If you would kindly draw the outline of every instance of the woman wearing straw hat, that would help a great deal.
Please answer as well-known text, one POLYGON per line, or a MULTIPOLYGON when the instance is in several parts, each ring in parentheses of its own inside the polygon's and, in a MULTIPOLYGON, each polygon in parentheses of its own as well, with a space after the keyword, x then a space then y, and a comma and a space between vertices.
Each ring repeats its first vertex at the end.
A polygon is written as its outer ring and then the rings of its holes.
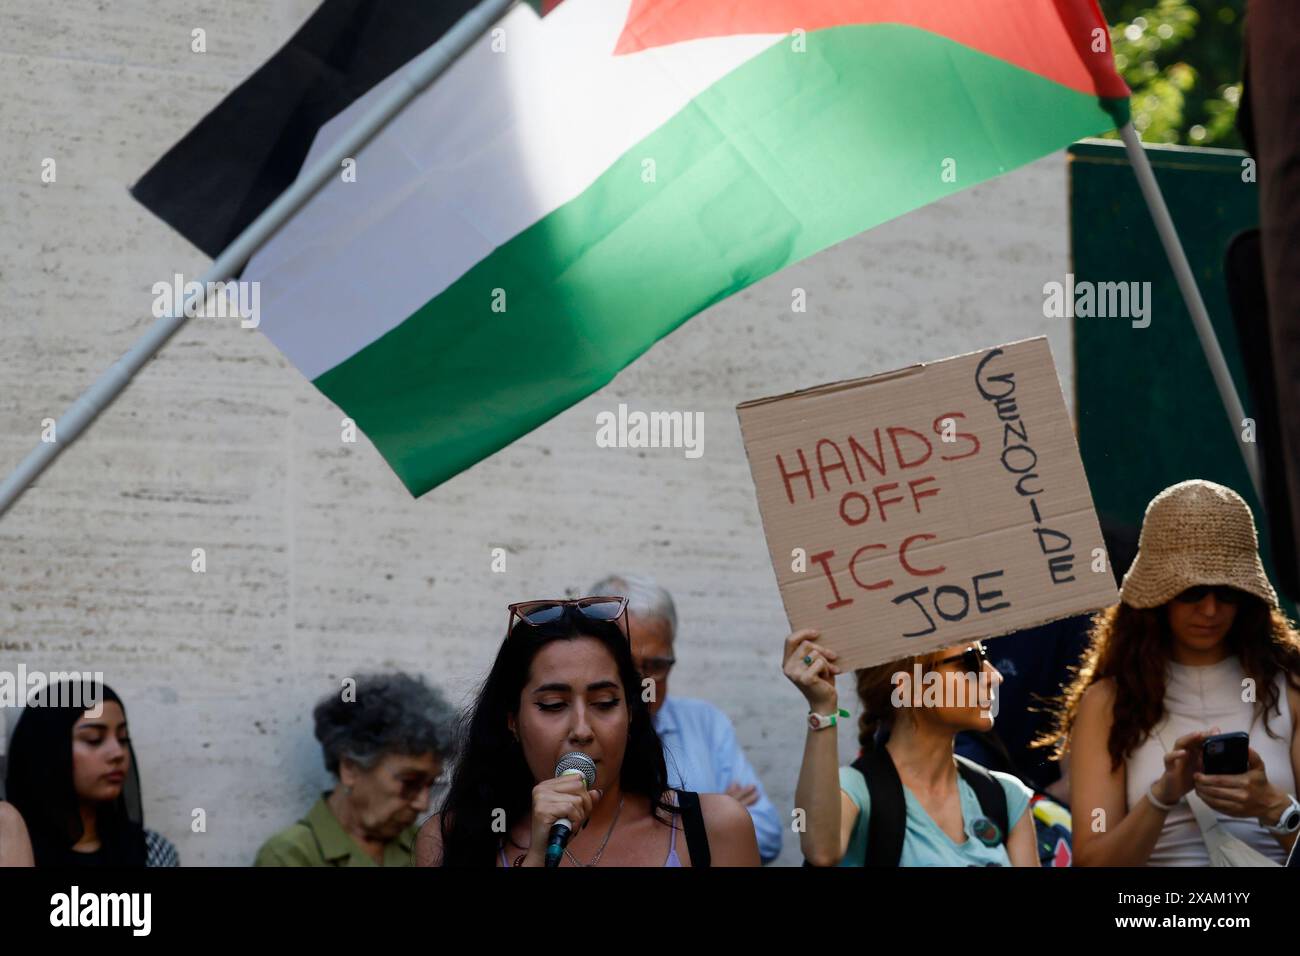
POLYGON ((1300 773, 1300 636, 1282 612, 1260 561, 1253 517, 1246 502, 1230 488, 1195 479, 1166 488, 1151 501, 1145 513, 1136 560, 1123 581, 1119 603, 1095 616, 1090 646, 1071 685, 1065 691, 1055 731, 1048 741, 1070 757, 1075 865, 1267 865, 1284 861, 1300 830, 1300 805, 1294 796, 1300 773), (1201 747, 1207 737, 1232 731, 1249 733, 1247 772, 1234 774, 1206 774, 1201 747))

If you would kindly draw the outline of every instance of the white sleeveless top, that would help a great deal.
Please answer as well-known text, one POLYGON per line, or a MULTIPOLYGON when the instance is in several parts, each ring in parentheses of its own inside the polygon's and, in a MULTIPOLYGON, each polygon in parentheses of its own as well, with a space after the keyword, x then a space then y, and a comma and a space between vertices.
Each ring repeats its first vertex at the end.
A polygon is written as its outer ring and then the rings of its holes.
MULTIPOLYGON (((1242 701, 1245 673, 1236 655, 1210 666, 1188 666, 1169 661, 1166 673, 1165 716, 1126 762, 1127 806, 1132 808, 1164 772, 1163 754, 1184 734, 1217 726, 1224 733, 1248 730, 1250 747, 1262 758, 1269 782, 1294 796, 1296 788, 1290 753, 1294 720, 1286 690, 1286 674, 1277 674, 1280 714, 1269 713, 1269 729, 1280 737, 1269 736, 1256 712, 1257 704, 1242 701)), ((1200 830, 1185 798, 1166 814, 1163 830, 1149 859, 1149 866, 1209 866, 1209 855, 1200 830)), ((1255 818, 1235 818, 1219 815, 1225 829, 1258 851, 1284 865, 1287 854, 1255 818)))

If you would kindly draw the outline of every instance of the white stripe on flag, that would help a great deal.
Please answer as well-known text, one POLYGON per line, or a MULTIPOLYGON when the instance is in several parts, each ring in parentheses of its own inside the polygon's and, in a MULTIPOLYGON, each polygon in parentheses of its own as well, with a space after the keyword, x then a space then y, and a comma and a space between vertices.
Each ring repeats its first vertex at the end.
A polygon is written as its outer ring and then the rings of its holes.
MULTIPOLYGON (((501 21, 506 51, 494 53, 490 33, 376 137, 357 159, 356 182, 331 181, 252 258, 243 278, 262 282, 262 329, 303 374, 314 379, 391 330, 495 249, 585 190, 623 154, 722 77, 782 39, 783 35, 737 36, 696 40, 615 57, 611 55, 632 0, 567 0, 543 21, 522 5, 501 21)), ((308 164, 397 78, 395 74, 322 128, 307 159, 308 164)))

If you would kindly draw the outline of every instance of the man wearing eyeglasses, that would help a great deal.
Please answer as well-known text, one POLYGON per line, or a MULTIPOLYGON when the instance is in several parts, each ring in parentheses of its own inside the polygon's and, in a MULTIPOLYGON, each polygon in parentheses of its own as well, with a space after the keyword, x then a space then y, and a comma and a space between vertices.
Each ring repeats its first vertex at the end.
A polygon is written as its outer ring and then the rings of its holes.
POLYGON ((705 793, 727 793, 745 805, 753 821, 762 863, 768 863, 779 855, 783 833, 779 815, 741 749, 730 719, 709 701, 668 696, 668 679, 675 661, 676 610, 670 594, 648 577, 628 574, 607 576, 588 589, 589 594, 627 596, 627 618, 632 653, 642 677, 653 681, 653 696, 647 701, 654 725, 664 747, 670 786, 705 793))

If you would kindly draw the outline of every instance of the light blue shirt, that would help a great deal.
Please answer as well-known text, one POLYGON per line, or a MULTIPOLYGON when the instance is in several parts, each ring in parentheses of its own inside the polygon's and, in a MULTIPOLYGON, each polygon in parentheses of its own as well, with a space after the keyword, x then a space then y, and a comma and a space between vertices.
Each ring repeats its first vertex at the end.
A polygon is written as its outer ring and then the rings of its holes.
MULTIPOLYGON (((941 866, 949 867, 988 866, 1010 866, 1011 862, 1004 843, 989 848, 971 833, 972 822, 983 815, 977 795, 959 775, 957 787, 964 821, 965 841, 956 844, 935 822, 907 787, 903 787, 906 809, 905 834, 899 865, 903 867, 941 866)), ((860 810, 845 856, 839 866, 863 866, 866 858, 867 838, 871 808, 868 786, 862 773, 850 766, 839 768, 840 786, 860 810)), ((989 771, 1006 792, 1009 825, 1013 828, 1028 806, 1033 792, 1014 776, 996 771, 989 771)))
POLYGON ((709 702, 670 696, 665 698, 654 719, 655 728, 663 742, 670 787, 704 793, 724 793, 730 785, 757 786, 758 801, 747 807, 754 824, 761 859, 765 864, 776 858, 780 852, 783 829, 776 809, 766 794, 755 772, 742 751, 731 722, 723 712, 709 702))

